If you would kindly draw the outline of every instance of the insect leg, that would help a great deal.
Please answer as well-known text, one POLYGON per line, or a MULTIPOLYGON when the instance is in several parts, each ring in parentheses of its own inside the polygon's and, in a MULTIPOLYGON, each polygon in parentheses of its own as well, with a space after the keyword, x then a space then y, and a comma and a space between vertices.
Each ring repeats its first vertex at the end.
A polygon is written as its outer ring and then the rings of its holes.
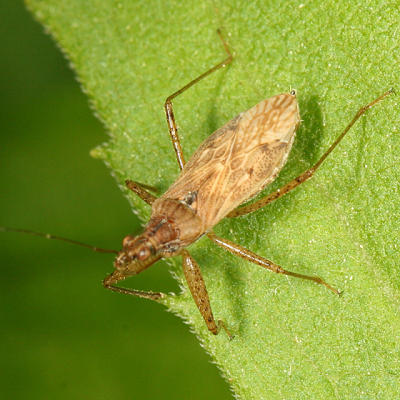
POLYGON ((273 272, 286 275, 304 279, 313 281, 319 284, 323 285, 336 294, 341 294, 338 290, 334 288, 326 282, 320 277, 304 275, 286 270, 271 261, 266 259, 243 247, 226 239, 219 237, 212 232, 211 232, 206 235, 219 246, 237 256, 268 269, 273 272))
POLYGON ((188 251, 184 250, 180 253, 182 254, 183 269, 185 277, 194 300, 200 312, 204 319, 209 330, 216 336, 219 332, 221 327, 224 329, 231 340, 232 336, 227 329, 223 321, 219 320, 217 325, 214 318, 211 307, 207 290, 199 267, 197 263, 190 255, 188 251))
POLYGON ((106 288, 119 293, 131 295, 156 301, 164 297, 166 295, 165 294, 158 292, 149 292, 115 286, 112 285, 114 284, 116 280, 114 279, 115 273, 113 273, 106 277, 103 281, 103 286, 106 288))
POLYGON ((220 68, 224 67, 232 61, 232 55, 227 44, 222 35, 219 28, 217 32, 223 44, 228 57, 221 62, 199 76, 168 97, 165 102, 164 106, 171 139, 176 155, 179 166, 182 171, 185 161, 181 146, 177 128, 173 111, 172 100, 179 95, 204 78, 220 68))
POLYGON ((135 296, 152 300, 156 301, 162 298, 164 295, 163 293, 155 292, 149 292, 132 289, 130 289, 109 285, 104 285, 104 287, 113 291, 120 293, 127 294, 135 296))
POLYGON ((130 180, 126 180, 125 183, 127 187, 135 193, 144 201, 148 204, 150 205, 157 199, 156 197, 145 190, 145 186, 147 188, 155 189, 151 187, 150 186, 141 184, 137 182, 130 180))
POLYGON ((313 176, 315 172, 323 162, 334 149, 358 119, 369 109, 389 95, 393 93, 393 89, 390 89, 374 100, 370 103, 360 108, 359 110, 344 130, 337 138, 334 142, 322 156, 315 165, 276 191, 262 198, 254 203, 236 209, 229 213, 227 217, 236 217, 251 213, 261 208, 286 194, 313 176))

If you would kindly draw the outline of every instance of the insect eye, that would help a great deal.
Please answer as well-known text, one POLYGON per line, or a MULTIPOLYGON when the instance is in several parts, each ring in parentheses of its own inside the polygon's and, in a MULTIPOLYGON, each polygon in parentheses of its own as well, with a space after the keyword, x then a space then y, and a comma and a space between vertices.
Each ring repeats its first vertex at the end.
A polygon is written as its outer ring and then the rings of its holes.
POLYGON ((139 250, 137 257, 140 260, 144 260, 149 257, 150 253, 149 249, 147 248, 143 248, 139 250))
POLYGON ((128 235, 123 239, 122 245, 124 246, 122 247, 129 247, 129 246, 131 243, 135 238, 134 236, 128 235))

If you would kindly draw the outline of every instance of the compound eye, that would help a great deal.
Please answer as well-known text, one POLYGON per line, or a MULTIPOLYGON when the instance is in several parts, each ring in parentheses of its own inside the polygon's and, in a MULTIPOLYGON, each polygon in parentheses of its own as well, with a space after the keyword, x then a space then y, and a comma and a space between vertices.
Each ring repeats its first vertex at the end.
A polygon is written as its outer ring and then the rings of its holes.
POLYGON ((150 252, 149 248, 146 247, 142 247, 139 251, 137 255, 137 258, 142 261, 146 259, 150 256, 151 252, 150 252))
POLYGON ((135 240, 135 237, 131 235, 128 235, 123 239, 122 244, 124 248, 129 247, 131 243, 135 240))

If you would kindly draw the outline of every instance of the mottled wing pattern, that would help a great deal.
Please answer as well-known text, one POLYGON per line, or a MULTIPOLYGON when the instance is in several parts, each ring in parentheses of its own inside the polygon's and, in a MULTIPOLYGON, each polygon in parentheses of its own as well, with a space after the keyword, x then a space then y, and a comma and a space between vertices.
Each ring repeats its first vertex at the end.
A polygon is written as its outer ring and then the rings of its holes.
POLYGON ((249 110, 240 114, 214 133, 204 141, 185 166, 178 179, 159 200, 169 198, 184 201, 190 196, 191 201, 190 205, 203 220, 205 229, 209 229, 217 223, 232 210, 258 193, 264 186, 273 181, 285 163, 293 142, 296 129, 300 120, 297 101, 295 95, 289 94, 280 94, 258 104, 249 110))

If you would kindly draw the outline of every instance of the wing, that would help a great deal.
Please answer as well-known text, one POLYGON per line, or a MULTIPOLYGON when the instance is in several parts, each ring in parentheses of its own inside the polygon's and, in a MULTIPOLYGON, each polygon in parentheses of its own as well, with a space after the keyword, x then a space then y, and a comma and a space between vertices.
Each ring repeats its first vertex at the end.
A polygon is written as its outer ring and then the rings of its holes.
POLYGON ((203 142, 185 166, 177 180, 159 200, 168 199, 175 199, 185 202, 197 213, 204 223, 206 230, 211 228, 232 210, 258 193, 265 186, 274 180, 285 163, 293 142, 296 129, 300 121, 298 105, 295 95, 291 94, 281 94, 263 101, 244 113, 240 114, 214 133, 203 142))

